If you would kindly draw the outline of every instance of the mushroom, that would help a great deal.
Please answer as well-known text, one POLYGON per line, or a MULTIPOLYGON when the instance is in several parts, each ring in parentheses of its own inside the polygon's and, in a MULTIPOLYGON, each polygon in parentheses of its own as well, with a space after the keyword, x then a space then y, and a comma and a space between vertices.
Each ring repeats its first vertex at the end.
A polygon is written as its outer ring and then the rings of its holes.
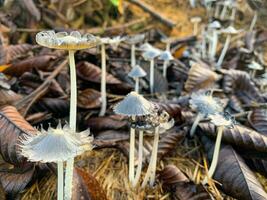
POLYGON ((190 131, 190 135, 192 138, 194 134, 197 126, 200 121, 204 118, 205 118, 209 115, 214 114, 221 112, 222 112, 223 108, 221 103, 218 98, 216 98, 212 97, 212 94, 206 94, 202 92, 197 92, 199 93, 193 93, 189 102, 192 109, 199 111, 192 126, 190 131))
POLYGON ((236 123, 234 118, 228 113, 221 114, 217 113, 215 114, 209 115, 210 120, 211 118, 211 123, 213 123, 217 128, 217 135, 214 150, 212 161, 210 167, 208 171, 208 177, 205 178, 203 182, 203 184, 206 184, 208 178, 212 178, 213 175, 216 169, 218 161, 220 149, 221 141, 224 129, 225 129, 225 127, 229 128, 233 128, 233 127, 235 124, 236 123))
POLYGON ((228 8, 231 7, 232 3, 233 5, 233 2, 229 0, 226 0, 222 2, 223 8, 220 15, 220 20, 224 20, 225 18, 226 13, 228 8))
POLYGON ((152 48, 145 50, 145 52, 141 55, 145 58, 143 59, 150 61, 150 93, 153 93, 154 91, 154 59, 158 56, 159 56, 161 52, 160 50, 153 47, 154 48, 152 48))
POLYGON ((210 58, 213 59, 215 58, 217 48, 218 38, 218 29, 222 28, 221 27, 221 23, 216 20, 214 21, 208 25, 208 28, 211 30, 212 34, 212 38, 210 47, 209 52, 210 58))
MULTIPOLYGON (((86 34, 82 36, 78 31, 74 31, 69 34, 65 32, 60 32, 56 33, 53 31, 43 31, 36 34, 36 41, 39 45, 51 48, 64 50, 68 50, 69 54, 70 76, 71 91, 70 98, 70 117, 69 121, 70 127, 75 133, 76 129, 76 123, 77 107, 76 109, 77 101, 77 92, 76 75, 76 71, 74 54, 76 50, 78 50, 95 47, 101 42, 99 38, 94 36, 90 34, 86 34)), ((74 163, 74 159, 70 158, 67 162, 66 172, 65 189, 65 199, 68 200, 71 198, 72 192, 73 168, 74 163)))
POLYGON ((169 64, 169 60, 170 61, 174 59, 170 51, 166 50, 167 51, 162 52, 159 57, 159 60, 163 60, 164 61, 163 64, 163 75, 166 79, 167 68, 169 64))
POLYGON ((132 77, 135 81, 135 92, 139 93, 139 78, 145 77, 148 74, 138 65, 136 65, 128 74, 128 76, 132 77))
POLYGON ((171 43, 175 42, 177 39, 176 37, 169 37, 161 39, 161 42, 165 43, 166 47, 166 51, 171 51, 171 43))
POLYGON ((256 74, 256 71, 259 70, 263 70, 263 68, 260 64, 255 61, 252 61, 248 66, 248 68, 252 70, 250 74, 252 78, 254 78, 256 74))
MULTIPOLYGON (((135 145, 135 134, 136 128, 137 130, 140 122, 142 124, 144 128, 151 128, 150 124, 148 124, 142 119, 147 117, 145 116, 151 115, 154 111, 155 106, 143 97, 136 92, 131 92, 120 102, 116 105, 115 104, 114 111, 115 113, 121 115, 128 116, 130 121, 131 121, 130 136, 129 162, 129 180, 132 185, 137 182, 136 181, 134 175, 134 161, 135 155, 134 157, 135 145)), ((143 130, 139 128, 139 146, 138 153, 139 151, 138 162, 138 170, 140 171, 142 167, 142 162, 143 140, 143 130)))
POLYGON ((20 143, 19 144, 20 153, 25 157, 32 162, 51 163, 57 163, 58 180, 57 187, 58 192, 57 197, 58 200, 63 200, 64 190, 63 191, 64 181, 64 162, 77 156, 83 153, 84 151, 92 149, 92 139, 89 135, 89 130, 84 131, 79 133, 74 132, 73 130, 66 125, 62 128, 61 123, 59 123, 56 129, 49 127, 46 132, 42 127, 40 133, 32 135, 24 135, 19 138, 20 143))
POLYGON ((118 46, 120 42, 124 40, 125 39, 118 36, 117 37, 111 38, 101 38, 101 107, 100 111, 99 116, 104 116, 106 111, 107 104, 106 93, 106 50, 105 46, 108 44, 111 45, 112 48, 116 49, 118 46))
POLYGON ((129 37, 125 38, 125 42, 126 42, 131 45, 131 67, 134 67, 136 64, 135 50, 136 44, 137 44, 143 41, 145 37, 145 35, 143 34, 137 34, 139 35, 127 36, 129 37))
POLYGON ((192 22, 194 27, 193 31, 193 35, 197 35, 198 33, 198 25, 201 21, 201 18, 196 16, 197 17, 192 17, 190 21, 191 21, 191 24, 192 22))
POLYGON ((240 32, 233 27, 234 26, 230 26, 225 29, 220 32, 227 34, 225 35, 227 35, 225 44, 223 48, 220 56, 216 64, 216 67, 220 68, 224 58, 226 54, 228 48, 230 44, 231 39, 231 35, 237 34, 240 32))

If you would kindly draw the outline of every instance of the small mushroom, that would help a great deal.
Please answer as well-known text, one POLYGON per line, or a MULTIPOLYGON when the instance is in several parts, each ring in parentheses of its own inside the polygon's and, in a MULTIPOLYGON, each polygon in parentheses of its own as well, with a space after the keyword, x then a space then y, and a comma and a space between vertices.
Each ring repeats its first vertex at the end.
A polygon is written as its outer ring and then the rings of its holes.
POLYGON ((207 116, 211 119, 211 123, 213 123, 217 128, 217 135, 214 150, 212 161, 208 172, 208 177, 205 178, 203 182, 203 184, 206 184, 208 178, 212 178, 213 175, 216 169, 218 161, 220 149, 221 141, 224 129, 227 127, 228 128, 233 128, 233 127, 235 124, 236 123, 234 118, 228 113, 220 114, 218 113, 207 116))
MULTIPOLYGON (((70 98, 70 114, 69 121, 70 127, 75 133, 76 129, 76 125, 77 105, 77 94, 76 73, 75 60, 74 55, 76 50, 79 50, 94 47, 101 43, 100 38, 94 36, 90 34, 86 34, 82 36, 78 31, 73 31, 69 34, 65 32, 60 32, 56 33, 53 31, 43 31, 36 34, 36 41, 39 45, 51 48, 64 50, 68 50, 69 54, 70 76, 71 91, 70 98)), ((70 158, 67 162, 66 172, 65 191, 65 199, 68 200, 71 198, 72 194, 73 167, 74 163, 74 159, 70 158)))
POLYGON ((252 70, 251 73, 251 77, 254 78, 256 74, 256 71, 260 70, 264 70, 263 69, 262 65, 261 65, 255 61, 252 61, 248 66, 248 68, 252 70))
MULTIPOLYGON (((147 121, 143 121, 147 118, 145 117, 153 114, 155 108, 154 104, 151 103, 142 96, 135 92, 131 92, 120 102, 114 107, 114 112, 117 114, 127 116, 131 119, 129 119, 134 125, 132 125, 130 129, 130 139, 129 160, 129 179, 130 183, 134 186, 139 181, 136 181, 134 170, 134 161, 135 155, 134 157, 135 145, 135 133, 139 122, 145 126, 147 121)), ((143 130, 139 128, 139 146, 138 153, 139 151, 138 162, 138 170, 137 175, 139 176, 138 179, 140 178, 140 174, 139 172, 142 168, 142 163, 143 139, 143 130)))
POLYGON ((161 42, 165 43, 166 47, 165 51, 166 50, 167 51, 171 51, 171 44, 177 40, 177 38, 175 37, 169 37, 161 39, 161 42))
POLYGON ((154 91, 154 66, 155 68, 154 63, 154 59, 158 56, 159 56, 161 52, 160 50, 153 47, 154 48, 151 48, 145 51, 142 55, 146 61, 147 60, 150 61, 150 93, 152 94, 154 91))
POLYGON ((116 49, 118 46, 120 42, 124 40, 125 39, 118 36, 117 37, 111 38, 101 38, 101 107, 100 111, 99 116, 104 116, 106 111, 107 104, 106 91, 106 49, 106 45, 111 45, 112 48, 116 49))
POLYGON ((196 117, 194 122, 191 128, 190 132, 190 136, 193 137, 194 134, 197 126, 198 124, 202 119, 207 117, 208 115, 215 114, 222 112, 223 109, 222 104, 219 100, 218 98, 214 98, 211 94, 206 94, 202 92, 197 92, 199 93, 193 93, 189 102, 192 109, 199 111, 198 112, 197 117, 196 117))
POLYGON ((192 22, 194 27, 193 31, 193 35, 197 35, 198 33, 198 26, 201 21, 201 18, 196 16, 197 17, 192 17, 190 21, 191 21, 191 24, 192 22))
POLYGON ((57 187, 58 192, 57 199, 59 200, 63 200, 64 172, 64 162, 77 156, 83 153, 84 151, 92 149, 92 139, 89 135, 89 130, 84 131, 79 133, 76 133, 66 125, 62 128, 60 122, 56 129, 49 127, 47 131, 41 129, 40 133, 33 135, 24 135, 19 138, 20 144, 19 142, 20 153, 25 157, 32 162, 51 163, 57 163, 58 177, 58 182, 57 187))
POLYGON ((139 79, 146 76, 148 74, 138 65, 136 65, 136 66, 132 68, 132 69, 128 74, 128 76, 132 77, 135 81, 135 92, 139 93, 139 79))
POLYGON ((145 39, 145 35, 143 34, 139 34, 137 35, 129 36, 125 38, 125 42, 131 45, 131 67, 134 67, 136 65, 136 61, 135 52, 136 44, 140 43, 141 42, 145 39))
POLYGON ((167 66, 168 67, 170 61, 174 59, 170 51, 166 50, 167 51, 162 52, 159 57, 159 60, 163 60, 163 75, 166 79, 167 70, 167 66))
POLYGON ((227 51, 230 44, 231 38, 232 35, 237 34, 240 32, 233 27, 234 26, 230 26, 225 29, 221 31, 223 33, 227 35, 225 44, 223 48, 220 56, 216 64, 216 67, 220 68, 222 63, 227 51))

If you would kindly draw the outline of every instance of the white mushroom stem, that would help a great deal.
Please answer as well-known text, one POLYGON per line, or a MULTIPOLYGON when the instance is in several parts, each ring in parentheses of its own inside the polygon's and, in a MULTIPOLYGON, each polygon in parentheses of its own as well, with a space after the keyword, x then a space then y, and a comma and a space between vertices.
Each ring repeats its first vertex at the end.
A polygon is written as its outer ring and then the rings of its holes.
POLYGON ((106 111, 107 104, 106 93, 106 57, 105 44, 101 44, 101 107, 100 111, 99 116, 104 116, 106 111))
POLYGON ((135 154, 134 156, 135 148, 135 129, 131 128, 130 131, 130 142, 129 157, 129 180, 131 184, 133 184, 134 178, 134 164, 135 154))
POLYGON ((254 16, 251 23, 249 31, 252 32, 256 24, 258 16, 257 12, 255 12, 254 16))
POLYGON ((206 38, 205 29, 203 26, 202 33, 202 46, 201 44, 202 52, 202 57, 205 58, 206 56, 206 38))
POLYGON ((238 8, 234 7, 233 6, 231 15, 230 20, 233 22, 235 19, 237 9, 238 8))
POLYGON ((217 18, 219 17, 220 10, 220 6, 217 2, 216 4, 215 9, 214 17, 217 18))
POLYGON ((132 44, 131 47, 131 67, 134 67, 136 64, 135 51, 135 44, 132 44))
POLYGON ((150 93, 152 94, 154 90, 154 59, 151 59, 150 62, 150 93))
POLYGON ((141 129, 139 132, 139 139, 138 143, 139 141, 138 154, 138 165, 136 171, 136 173, 133 183, 134 188, 138 183, 141 176, 142 167, 143 157, 143 132, 141 129))
MULTIPOLYGON (((70 127, 75 133, 76 131, 76 123, 77 107, 76 109, 77 101, 77 92, 76 73, 76 69, 74 55, 75 51, 70 50, 69 53, 70 76, 70 83, 71 87, 70 92, 71 90, 70 99, 70 117, 69 121, 70 127)), ((72 196, 72 188, 73 176, 74 158, 72 158, 67 160, 66 170, 65 187, 65 196, 64 200, 70 200, 72 196)))
POLYGON ((166 79, 167 73, 167 69, 169 62, 168 60, 164 60, 163 65, 163 75, 166 79))
POLYGON ((168 42, 166 44, 166 51, 170 51, 171 49, 171 44, 172 43, 168 42))
POLYGON ((251 77, 254 78, 256 74, 256 70, 254 68, 250 73, 251 77))
POLYGON ((227 7, 229 6, 225 5, 224 4, 220 17, 220 19, 223 20, 225 19, 226 11, 227 13, 227 7))
POLYGON ((208 172, 208 177, 205 178, 203 182, 205 185, 207 182, 208 178, 212 178, 213 175, 216 169, 218 161, 220 150, 221 141, 223 133, 224 127, 225 126, 219 126, 218 129, 215 145, 214 150, 212 161, 208 172))
POLYGON ((193 31, 193 35, 197 35, 198 33, 198 25, 199 23, 198 22, 194 22, 193 25, 194 26, 193 31))
POLYGON ((219 69, 221 65, 226 54, 228 48, 230 44, 231 38, 231 34, 228 34, 226 40, 225 44, 223 48, 220 56, 217 62, 216 66, 217 66, 219 69))
POLYGON ((135 79, 135 92, 139 93, 139 78, 137 76, 135 79))
POLYGON ((214 59, 216 54, 218 39, 218 35, 217 30, 213 30, 212 44, 211 53, 211 58, 214 59))
POLYGON ((159 127, 157 127, 156 126, 154 139, 152 151, 151 154, 151 156, 147 171, 141 187, 144 188, 147 184, 150 178, 150 186, 152 186, 154 185, 155 177, 156 168, 157 156, 158 147, 159 137, 159 127))
POLYGON ((193 137, 199 122, 203 119, 204 116, 202 115, 204 114, 198 113, 198 115, 197 115, 193 124, 190 131, 190 137, 193 137))
POLYGON ((64 189, 64 170, 63 163, 64 162, 60 161, 58 162, 57 163, 57 172, 58 176, 57 179, 57 200, 63 200, 64 191, 63 187, 64 189))

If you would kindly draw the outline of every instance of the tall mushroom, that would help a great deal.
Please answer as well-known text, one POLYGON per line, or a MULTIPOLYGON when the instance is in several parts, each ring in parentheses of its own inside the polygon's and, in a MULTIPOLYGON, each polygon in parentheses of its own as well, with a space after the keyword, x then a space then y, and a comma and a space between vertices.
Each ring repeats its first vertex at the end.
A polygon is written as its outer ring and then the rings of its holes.
MULTIPOLYGON (((97 46, 101 42, 99 38, 94 36, 90 34, 86 34, 82 36, 78 31, 74 31, 69 34, 65 32, 60 32, 56 33, 53 31, 43 31, 36 34, 36 42, 40 45, 50 48, 65 50, 68 50, 69 54, 70 78, 71 91, 70 96, 70 114, 69 121, 70 127, 73 131, 74 134, 76 130, 76 123, 77 107, 76 109, 77 101, 77 95, 76 72, 75 59, 74 57, 75 51, 83 49, 90 48, 97 46)), ((70 200, 72 193, 72 189, 73 171, 74 159, 70 158, 67 162, 66 170, 65 189, 65 200, 70 200)))
POLYGON ((138 65, 136 65, 128 74, 128 76, 132 77, 135 81, 135 92, 139 93, 139 79, 146 76, 148 74, 138 65))
POLYGON ((234 124, 235 126, 235 121, 233 117, 229 114, 228 113, 222 114, 217 113, 215 114, 209 115, 210 120, 211 118, 211 123, 213 123, 217 128, 217 135, 214 150, 212 161, 208 172, 208 178, 207 177, 204 179, 203 184, 205 184, 207 183, 207 179, 209 178, 213 178, 212 177, 216 169, 218 161, 220 149, 221 141, 224 129, 227 127, 228 128, 233 128, 234 124))
POLYGON ((210 94, 206 94, 202 92, 198 92, 200 93, 194 93, 191 95, 190 104, 191 107, 198 112, 198 113, 192 126, 190 131, 190 135, 192 138, 194 134, 198 124, 201 120, 209 115, 214 114, 221 112, 222 112, 223 108, 219 99, 212 97, 212 95, 210 94))
POLYGON ((124 40, 125 39, 118 36, 117 37, 111 38, 101 38, 101 107, 100 111, 99 116, 104 116, 106 111, 107 104, 106 93, 106 45, 110 45, 115 49, 117 48, 120 42, 124 40))
POLYGON ((135 54, 136 44, 140 43, 141 42, 145 39, 145 35, 143 34, 137 34, 139 35, 127 36, 129 37, 125 38, 125 42, 131 45, 131 67, 134 67, 136 64, 136 59, 135 54))
POLYGON ((159 57, 159 60, 163 60, 163 75, 166 79, 167 70, 167 66, 168 67, 170 61, 174 59, 170 51, 166 50, 167 51, 162 52, 159 57))
POLYGON ((191 21, 192 24, 193 22, 193 28, 194 26, 193 31, 193 35, 197 35, 198 33, 198 28, 200 21, 201 23, 201 18, 196 16, 197 17, 192 17, 190 21, 191 21))
POLYGON ((221 31, 223 33, 227 35, 225 43, 220 55, 220 56, 216 64, 216 67, 219 68, 220 68, 225 56, 231 41, 231 36, 235 34, 237 34, 240 32, 233 27, 234 26, 230 26, 225 29, 221 31))
MULTIPOLYGON (((123 115, 129 117, 131 124, 134 124, 138 125, 139 123, 143 124, 145 123, 144 118, 145 117, 154 113, 154 104, 151 103, 142 96, 135 92, 131 92, 120 102, 114 107, 114 111, 116 114, 123 115)), ((134 161, 135 155, 134 157, 135 145, 135 126, 131 125, 130 132, 130 139, 129 160, 129 180, 132 185, 133 185, 135 179, 134 178, 134 161)), ((143 130, 139 130, 139 147, 138 151, 139 151, 138 163, 142 165, 142 155, 143 147, 143 130)))
POLYGON ((154 59, 158 56, 159 56, 161 52, 160 50, 153 47, 153 48, 148 49, 141 55, 145 58, 143 59, 150 61, 150 93, 152 94, 154 91, 154 66, 155 68, 154 59))
POLYGON ((218 32, 219 34, 218 30, 221 28, 221 24, 217 21, 214 21, 208 25, 209 30, 211 31, 212 35, 211 43, 209 51, 209 55, 212 60, 215 58, 217 48, 218 38, 218 32))
MULTIPOLYGON (((53 163, 57 163, 58 178, 57 189, 57 200, 63 200, 64 190, 63 188, 64 184, 64 162, 70 159, 72 159, 76 156, 82 154, 84 151, 92 149, 92 144, 91 146, 92 139, 89 135, 89 131, 88 130, 78 133, 75 132, 66 125, 62 128, 60 122, 56 129, 49 127, 47 131, 41 129, 40 133, 35 135, 23 135, 20 139, 20 143, 19 147, 22 155, 27 158, 32 162, 53 163)), ((67 192, 65 189, 65 193, 67 192)))

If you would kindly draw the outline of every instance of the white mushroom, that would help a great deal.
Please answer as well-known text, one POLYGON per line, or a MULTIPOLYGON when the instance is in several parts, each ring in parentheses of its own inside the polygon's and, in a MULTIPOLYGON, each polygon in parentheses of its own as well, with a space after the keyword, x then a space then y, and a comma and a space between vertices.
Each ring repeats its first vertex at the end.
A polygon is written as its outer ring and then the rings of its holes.
POLYGON ((145 77, 148 74, 138 65, 136 65, 136 66, 132 68, 132 69, 128 74, 128 76, 132 77, 135 81, 135 92, 139 93, 139 78, 145 77))
POLYGON ((248 68, 252 70, 251 73, 251 77, 254 78, 256 74, 256 71, 259 70, 263 70, 263 68, 260 64, 255 61, 252 61, 248 66, 248 68))
POLYGON ((163 60, 163 75, 166 79, 167 70, 167 66, 168 67, 170 61, 174 59, 170 51, 166 50, 167 51, 162 52, 159 57, 159 60, 163 60))
POLYGON ((191 21, 192 24, 193 22, 193 27, 194 27, 193 31, 193 35, 197 35, 198 33, 198 26, 201 21, 201 18, 199 17, 192 17, 190 21, 191 21))

